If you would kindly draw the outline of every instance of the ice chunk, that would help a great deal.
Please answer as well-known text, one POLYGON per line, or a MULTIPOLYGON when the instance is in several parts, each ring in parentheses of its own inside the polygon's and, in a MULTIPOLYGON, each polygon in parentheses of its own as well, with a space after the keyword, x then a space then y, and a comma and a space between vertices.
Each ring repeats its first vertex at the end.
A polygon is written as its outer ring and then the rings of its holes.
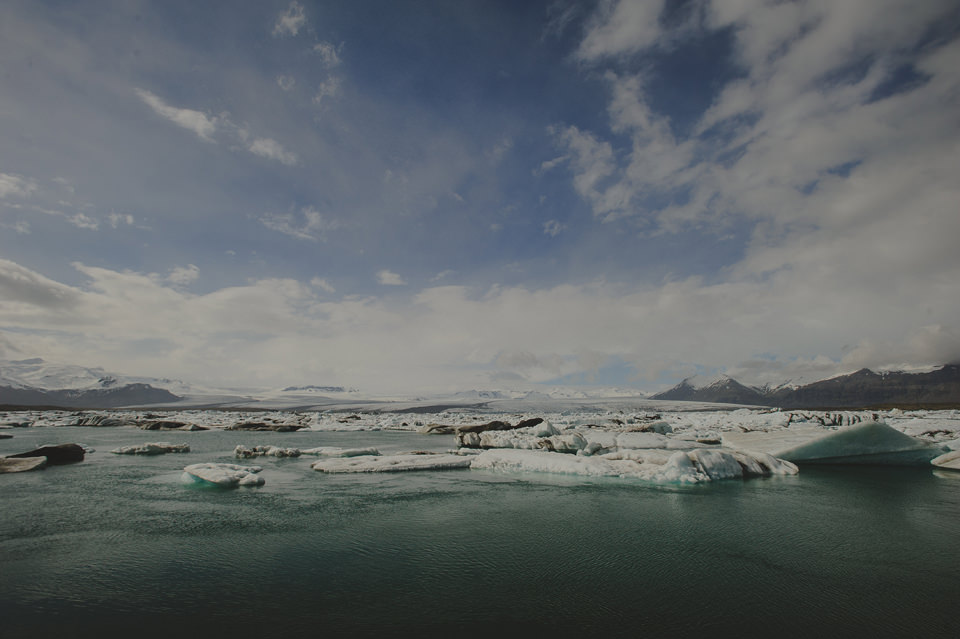
POLYGON ((36 456, 16 459, 12 458, 0 458, 0 474, 7 473, 11 473, 24 472, 32 470, 43 469, 47 467, 47 458, 44 456, 36 456))
POLYGON ((775 457, 796 463, 910 465, 926 465, 930 460, 943 452, 943 448, 904 434, 883 423, 870 421, 844 427, 835 431, 805 430, 801 432, 769 433, 726 433, 722 439, 725 446, 743 451, 767 452, 775 457))
POLYGON ((109 452, 116 454, 137 455, 157 455, 169 453, 185 453, 190 451, 189 445, 185 443, 177 444, 172 444, 165 442, 152 442, 138 446, 134 445, 124 446, 115 449, 109 452))
POLYGON ((607 460, 601 457, 586 457, 554 452, 498 449, 486 451, 474 457, 471 465, 473 469, 509 472, 539 472, 603 477, 616 477, 632 471, 639 465, 634 462, 628 461, 607 460))
POLYGON ((315 470, 328 473, 361 473, 427 470, 443 470, 469 467, 473 457, 453 454, 406 454, 376 456, 372 455, 342 458, 327 458, 316 461, 310 466, 315 470))
POLYGON ((363 448, 325 447, 315 447, 317 448, 305 449, 300 452, 305 455, 312 455, 320 457, 337 457, 341 458, 363 456, 380 456, 380 450, 371 447, 363 448))
POLYGON ((263 469, 257 466, 243 466, 221 463, 202 463, 185 466, 183 480, 187 483, 196 483, 227 488, 239 486, 259 486, 265 484, 264 479, 256 474, 263 469))
POLYGON ((261 456, 271 456, 281 458, 294 458, 301 456, 301 450, 294 448, 286 448, 274 446, 256 446, 249 448, 242 445, 237 445, 234 451, 236 458, 251 458, 261 456))
POLYGON ((960 450, 953 450, 931 460, 931 464, 939 468, 960 471, 960 450))

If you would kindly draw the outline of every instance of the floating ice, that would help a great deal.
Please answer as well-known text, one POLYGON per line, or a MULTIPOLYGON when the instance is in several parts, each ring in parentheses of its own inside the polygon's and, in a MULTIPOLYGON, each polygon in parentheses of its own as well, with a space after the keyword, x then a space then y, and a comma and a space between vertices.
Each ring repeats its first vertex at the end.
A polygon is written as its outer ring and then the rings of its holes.
POLYGON ((777 433, 725 433, 723 437, 724 446, 744 451, 766 452, 776 457, 796 463, 904 465, 926 465, 933 458, 944 452, 943 446, 937 445, 908 436, 883 423, 870 421, 825 432, 821 429, 796 431, 790 430, 777 433))
POLYGON ((299 457, 303 452, 296 448, 286 448, 274 446, 256 446, 249 448, 242 445, 237 445, 234 451, 236 458, 251 458, 261 456, 271 456, 281 458, 292 458, 299 457))
POLYGON ((953 450, 931 460, 931 464, 939 468, 960 471, 960 450, 953 450))
POLYGON ((380 456, 380 450, 371 447, 363 448, 325 447, 317 447, 315 448, 301 450, 302 455, 312 455, 320 457, 328 457, 341 458, 363 456, 380 456))
POLYGON ((318 460, 310 466, 315 470, 328 473, 356 473, 389 472, 423 470, 443 470, 469 467, 474 457, 451 454, 408 454, 402 454, 379 456, 361 456, 345 458, 331 458, 318 460))
POLYGON ((265 484, 264 479, 256 474, 263 469, 257 466, 243 466, 221 463, 201 463, 185 466, 183 480, 188 483, 208 484, 226 488, 230 488, 238 486, 259 486, 265 484))
POLYGON ((47 458, 43 456, 36 457, 16 458, 0 458, 0 474, 7 473, 14 473, 47 468, 47 458))
POLYGON ((109 452, 116 454, 137 455, 157 455, 169 453, 185 453, 190 451, 189 445, 185 443, 179 444, 172 444, 165 442, 154 442, 145 444, 138 446, 134 445, 124 446, 115 449, 109 452))
POLYGON ((643 452, 635 450, 624 456, 623 452, 597 457, 591 457, 543 451, 498 449, 485 451, 474 458, 471 468, 509 472, 539 472, 601 477, 635 478, 658 483, 695 483, 721 479, 768 475, 790 475, 798 473, 796 466, 762 453, 755 454, 715 449, 700 449, 689 451, 678 451, 666 458, 658 451, 643 452))

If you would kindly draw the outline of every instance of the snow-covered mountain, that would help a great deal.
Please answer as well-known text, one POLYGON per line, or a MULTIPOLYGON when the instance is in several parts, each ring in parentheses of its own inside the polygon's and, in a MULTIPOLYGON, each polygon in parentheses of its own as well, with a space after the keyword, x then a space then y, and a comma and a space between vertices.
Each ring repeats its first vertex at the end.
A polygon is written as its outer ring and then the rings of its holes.
POLYGON ((960 404, 960 365, 946 365, 932 371, 919 373, 895 371, 877 373, 867 369, 802 385, 783 384, 776 386, 754 387, 746 386, 727 376, 721 376, 707 383, 698 384, 689 378, 682 381, 671 389, 651 396, 651 399, 729 403, 790 408, 831 408, 896 406, 907 407, 934 407, 960 404))
POLYGON ((190 385, 175 379, 132 376, 108 371, 99 367, 85 367, 80 365, 54 363, 38 358, 19 360, 0 360, 0 385, 15 388, 53 391, 60 390, 75 390, 80 391, 116 388, 131 384, 143 384, 165 389, 176 394, 186 394, 196 390, 190 385))

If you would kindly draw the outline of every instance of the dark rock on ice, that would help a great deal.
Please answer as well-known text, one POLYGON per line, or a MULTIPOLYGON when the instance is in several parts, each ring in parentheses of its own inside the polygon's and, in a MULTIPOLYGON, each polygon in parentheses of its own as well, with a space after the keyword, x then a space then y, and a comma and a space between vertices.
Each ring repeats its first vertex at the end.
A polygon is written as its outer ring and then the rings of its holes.
POLYGON ((8 456, 8 458, 46 457, 49 465, 57 465, 83 461, 85 453, 84 447, 74 443, 44 446, 34 450, 8 456))
POLYGON ((502 421, 493 421, 483 424, 474 424, 461 426, 456 429, 456 432, 463 433, 480 433, 490 431, 502 431, 535 426, 543 422, 543 418, 538 417, 524 420, 515 425, 502 421))
POLYGON ((243 422, 224 427, 224 430, 259 431, 290 432, 300 430, 304 426, 294 424, 255 422, 243 422))
POLYGON ((194 431, 209 430, 205 427, 199 426, 195 424, 176 421, 160 420, 152 420, 139 423, 139 427, 144 430, 169 430, 194 431))
POLYGON ((90 415, 79 418, 74 425, 77 426, 104 427, 118 427, 126 425, 126 422, 122 419, 116 417, 105 415, 90 415))

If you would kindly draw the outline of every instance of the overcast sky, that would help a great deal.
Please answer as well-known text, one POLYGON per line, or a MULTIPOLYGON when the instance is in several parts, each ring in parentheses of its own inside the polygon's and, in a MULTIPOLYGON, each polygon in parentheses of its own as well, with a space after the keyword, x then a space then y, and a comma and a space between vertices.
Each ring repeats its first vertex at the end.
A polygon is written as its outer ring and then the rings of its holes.
POLYGON ((372 391, 524 387, 536 383, 605 384, 659 390, 689 375, 727 373, 749 383, 815 379, 860 368, 920 367, 960 360, 960 8, 956 0, 666 1, 280 1, 238 2, 5 0, 0 7, 0 359, 38 357, 128 373, 228 385, 342 384, 372 391))

